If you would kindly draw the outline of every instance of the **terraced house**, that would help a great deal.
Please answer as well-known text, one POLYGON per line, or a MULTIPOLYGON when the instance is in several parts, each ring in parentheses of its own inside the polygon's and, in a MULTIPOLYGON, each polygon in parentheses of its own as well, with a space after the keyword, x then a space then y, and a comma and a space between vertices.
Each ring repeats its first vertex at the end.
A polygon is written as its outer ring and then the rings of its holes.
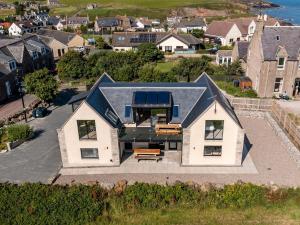
POLYGON ((253 83, 253 87, 257 92, 260 97, 268 97, 277 96, 281 94, 286 94, 289 96, 299 97, 300 91, 300 34, 300 26, 293 26, 271 27, 260 24, 248 48, 247 67, 247 76, 250 77, 253 83))
POLYGON ((130 160, 139 165, 137 161, 155 159, 159 164, 172 159, 181 166, 241 166, 244 142, 244 131, 234 111, 225 97, 207 74, 202 74, 196 81, 189 83, 137 83, 115 82, 105 73, 95 84, 89 92, 74 97, 69 101, 73 106, 74 112, 58 132, 63 165, 64 168, 85 168, 92 172, 94 167, 110 167, 121 166, 126 161, 130 160), (172 158, 172 154, 178 156, 177 158, 172 158))

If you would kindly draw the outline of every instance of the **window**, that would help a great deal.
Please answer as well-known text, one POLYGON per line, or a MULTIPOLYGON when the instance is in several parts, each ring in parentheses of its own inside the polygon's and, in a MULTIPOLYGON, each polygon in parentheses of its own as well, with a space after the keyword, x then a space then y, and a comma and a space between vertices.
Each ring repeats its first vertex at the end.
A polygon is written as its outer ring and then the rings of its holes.
POLYGON ((99 159, 98 150, 97 148, 82 148, 80 149, 81 153, 81 158, 84 159, 99 159))
POLYGON ((65 49, 62 49, 62 53, 64 56, 65 52, 65 49))
POLYGON ((205 124, 205 140, 222 140, 223 138, 224 121, 222 120, 207 120, 205 124))
POLYGON ((179 105, 174 105, 173 108, 173 117, 178 117, 179 115, 179 105))
POLYGON ((177 150, 177 142, 169 142, 169 150, 177 150))
POLYGON ((285 64, 285 58, 281 57, 278 59, 278 63, 277 68, 282 69, 284 68, 285 64))
POLYGON ((33 59, 37 59, 38 57, 38 55, 36 51, 33 51, 32 55, 33 53, 33 59))
POLYGON ((58 49, 58 55, 59 57, 63 54, 61 54, 61 49, 58 49))
POLYGON ((277 78, 275 79, 274 92, 281 92, 281 90, 283 83, 283 78, 277 78))
POLYGON ((172 52, 172 46, 165 46, 165 51, 168 52, 172 52))
POLYGON ((97 139, 96 130, 95 121, 93 120, 78 120, 77 123, 78 127, 79 139, 90 139, 95 140, 97 139))
POLYGON ((130 105, 126 105, 125 108, 125 118, 129 118, 131 115, 131 106, 130 105))
POLYGON ((202 155, 207 156, 221 156, 222 154, 222 146, 204 146, 204 154, 202 155))
POLYGON ((231 43, 233 43, 234 39, 231 38, 229 41, 231 43))
POLYGON ((13 71, 16 69, 16 62, 14 61, 10 61, 9 64, 10 70, 13 71))
POLYGON ((105 114, 111 121, 112 122, 115 124, 117 124, 118 120, 118 118, 116 114, 112 111, 109 109, 107 109, 105 113, 105 114))
POLYGON ((162 50, 162 46, 159 46, 159 50, 162 50))
POLYGON ((228 59, 228 65, 230 65, 231 64, 231 60, 233 59, 229 58, 228 59))
POLYGON ((222 65, 223 63, 223 58, 221 56, 219 59, 219 64, 222 65))
POLYGON ((42 55, 46 54, 46 49, 45 48, 41 48, 41 53, 42 55))

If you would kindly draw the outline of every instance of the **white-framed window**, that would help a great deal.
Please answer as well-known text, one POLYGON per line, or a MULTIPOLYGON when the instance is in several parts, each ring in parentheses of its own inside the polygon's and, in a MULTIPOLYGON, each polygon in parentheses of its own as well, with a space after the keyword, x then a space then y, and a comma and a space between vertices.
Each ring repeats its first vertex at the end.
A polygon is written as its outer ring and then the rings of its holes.
POLYGON ((222 154, 222 146, 204 146, 204 150, 203 155, 206 156, 221 156, 222 154))
POLYGON ((12 71, 16 70, 16 63, 13 59, 13 61, 10 61, 9 64, 10 70, 12 71))
POLYGON ((98 149, 96 148, 80 148, 81 154, 81 158, 84 159, 99 159, 98 149))
POLYGON ((172 52, 172 46, 165 46, 165 52, 172 52))
POLYGON ((276 92, 282 92, 283 80, 283 78, 276 78, 275 81, 274 88, 274 92, 278 93, 276 92))
POLYGON ((223 140, 224 122, 224 120, 206 120, 205 123, 205 140, 223 140))
POLYGON ((285 65, 285 58, 283 57, 279 57, 278 60, 277 68, 280 69, 284 69, 285 65))

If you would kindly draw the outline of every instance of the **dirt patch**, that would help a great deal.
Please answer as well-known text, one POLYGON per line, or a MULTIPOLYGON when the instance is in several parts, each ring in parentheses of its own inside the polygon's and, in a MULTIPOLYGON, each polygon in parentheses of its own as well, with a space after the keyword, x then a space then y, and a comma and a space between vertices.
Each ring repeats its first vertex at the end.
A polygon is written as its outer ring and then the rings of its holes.
POLYGON ((177 9, 172 10, 170 14, 172 16, 183 16, 183 17, 187 16, 191 17, 195 16, 204 17, 209 17, 224 16, 222 17, 228 16, 228 13, 224 10, 212 10, 203 8, 199 8, 183 7, 184 8, 177 9))

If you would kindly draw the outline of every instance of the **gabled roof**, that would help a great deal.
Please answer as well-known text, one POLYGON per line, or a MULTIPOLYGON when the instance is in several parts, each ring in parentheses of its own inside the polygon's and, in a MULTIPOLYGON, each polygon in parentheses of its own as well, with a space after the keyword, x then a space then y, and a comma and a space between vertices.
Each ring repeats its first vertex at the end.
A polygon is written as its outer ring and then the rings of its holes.
POLYGON ((190 34, 179 34, 171 33, 158 40, 157 43, 158 44, 166 40, 171 37, 173 37, 179 40, 188 45, 196 45, 201 43, 200 39, 197 38, 190 34))
POLYGON ((119 20, 117 18, 113 17, 103 17, 105 18, 100 18, 96 20, 96 24, 97 23, 99 27, 117 27, 119 24, 119 20))
POLYGON ((246 36, 248 33, 248 29, 252 21, 256 22, 254 21, 256 20, 252 17, 248 17, 244 18, 239 18, 226 20, 229 22, 232 22, 236 24, 238 27, 243 36, 246 36))
POLYGON ((156 43, 160 40, 167 35, 167 33, 161 32, 114 32, 112 36, 112 46, 117 47, 132 47, 137 46, 143 43, 156 43))
POLYGON ((206 25, 206 24, 203 18, 199 17, 194 18, 182 19, 181 19, 179 23, 174 26, 178 28, 193 27, 205 27, 206 25))
POLYGON ((38 35, 50 38, 53 38, 62 43, 66 45, 68 45, 68 43, 78 34, 67 32, 55 30, 45 29, 40 29, 35 33, 38 35))
POLYGON ((261 38, 263 55, 265 60, 276 60, 277 54, 277 52, 279 48, 280 47, 284 48, 287 52, 288 56, 288 60, 298 60, 300 52, 300 26, 291 26, 273 27, 269 27, 265 26, 261 38))
POLYGON ((133 123, 133 117, 125 117, 125 105, 133 105, 133 96, 137 93, 143 92, 154 93, 162 92, 169 93, 172 99, 172 105, 179 105, 179 113, 177 118, 173 117, 170 123, 180 123, 184 128, 188 127, 207 109, 216 101, 217 101, 238 125, 241 126, 238 119, 228 101, 208 75, 204 73, 194 82, 188 83, 142 83, 120 82, 114 82, 106 73, 98 80, 89 93, 85 101, 109 123, 114 127, 119 128, 125 123, 133 123))
POLYGON ((235 24, 235 23, 227 21, 213 21, 210 25, 209 23, 206 33, 206 35, 209 35, 219 37, 225 37, 235 24))

